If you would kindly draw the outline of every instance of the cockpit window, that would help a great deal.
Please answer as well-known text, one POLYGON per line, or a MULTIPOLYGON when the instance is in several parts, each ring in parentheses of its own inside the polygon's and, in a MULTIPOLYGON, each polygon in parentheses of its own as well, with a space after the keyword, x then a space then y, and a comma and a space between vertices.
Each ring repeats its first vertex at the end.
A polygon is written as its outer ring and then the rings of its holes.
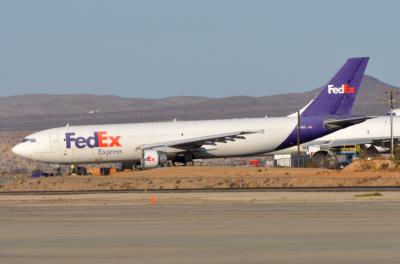
POLYGON ((22 143, 27 142, 35 143, 36 142, 36 138, 24 138, 22 141, 22 143))

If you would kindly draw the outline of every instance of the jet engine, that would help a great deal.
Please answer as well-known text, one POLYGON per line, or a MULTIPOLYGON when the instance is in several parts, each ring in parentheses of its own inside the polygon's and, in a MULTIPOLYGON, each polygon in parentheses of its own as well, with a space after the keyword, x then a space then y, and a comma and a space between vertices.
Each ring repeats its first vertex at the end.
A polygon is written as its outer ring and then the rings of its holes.
POLYGON ((168 159, 166 153, 162 152, 152 149, 147 149, 149 150, 144 150, 143 153, 141 161, 141 167, 144 169, 155 168, 163 165, 167 163, 168 159))
POLYGON ((336 155, 334 152, 327 150, 322 150, 315 152, 312 157, 312 161, 315 167, 320 168, 337 169, 338 165, 338 160, 336 155))

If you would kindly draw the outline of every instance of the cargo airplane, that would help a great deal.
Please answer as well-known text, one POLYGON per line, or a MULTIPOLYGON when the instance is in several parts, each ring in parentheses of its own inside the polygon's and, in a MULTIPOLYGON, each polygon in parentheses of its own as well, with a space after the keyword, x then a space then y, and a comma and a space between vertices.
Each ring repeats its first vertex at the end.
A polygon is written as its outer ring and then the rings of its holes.
POLYGON ((275 151, 296 145, 298 140, 297 131, 300 131, 300 143, 308 142, 339 130, 365 121, 368 117, 351 115, 351 110, 368 62, 368 58, 350 58, 312 101, 301 110, 299 125, 297 116, 261 118, 191 121, 183 121, 125 124, 77 126, 69 126, 45 130, 29 135, 12 149, 15 154, 35 161, 56 164, 78 164, 116 162, 133 162, 142 168, 153 168, 162 166, 169 161, 176 162, 190 162, 196 158, 204 158, 246 156, 275 151))

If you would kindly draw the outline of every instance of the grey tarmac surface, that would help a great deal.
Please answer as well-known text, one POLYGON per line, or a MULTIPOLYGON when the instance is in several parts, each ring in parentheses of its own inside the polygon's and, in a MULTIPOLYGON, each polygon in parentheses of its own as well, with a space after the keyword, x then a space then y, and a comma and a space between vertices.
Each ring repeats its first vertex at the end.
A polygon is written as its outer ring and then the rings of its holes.
POLYGON ((396 201, 372 201, 319 202, 299 201, 295 202, 245 203, 228 202, 218 203, 157 204, 153 206, 149 204, 106 204, 102 205, 97 203, 81 205, 49 204, 29 204, 0 205, 0 263, 190 263, 398 263, 400 258, 400 203, 396 201))

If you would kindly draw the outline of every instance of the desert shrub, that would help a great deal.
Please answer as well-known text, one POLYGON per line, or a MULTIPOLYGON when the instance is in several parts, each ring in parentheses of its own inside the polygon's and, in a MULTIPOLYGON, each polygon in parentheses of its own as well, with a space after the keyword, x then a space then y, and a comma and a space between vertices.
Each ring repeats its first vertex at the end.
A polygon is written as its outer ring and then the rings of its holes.
POLYGON ((9 172, 11 174, 25 174, 29 173, 29 170, 26 168, 16 168, 14 167, 10 169, 9 172))
POLYGON ((374 193, 370 193, 358 194, 354 196, 356 197, 379 197, 383 196, 381 193, 377 192, 372 192, 374 193))
POLYGON ((360 169, 363 170, 371 170, 375 168, 373 167, 375 167, 373 163, 368 161, 362 161, 360 164, 360 169))
POLYGON ((380 169, 385 170, 386 168, 387 170, 390 164, 385 162, 380 165, 380 169))

